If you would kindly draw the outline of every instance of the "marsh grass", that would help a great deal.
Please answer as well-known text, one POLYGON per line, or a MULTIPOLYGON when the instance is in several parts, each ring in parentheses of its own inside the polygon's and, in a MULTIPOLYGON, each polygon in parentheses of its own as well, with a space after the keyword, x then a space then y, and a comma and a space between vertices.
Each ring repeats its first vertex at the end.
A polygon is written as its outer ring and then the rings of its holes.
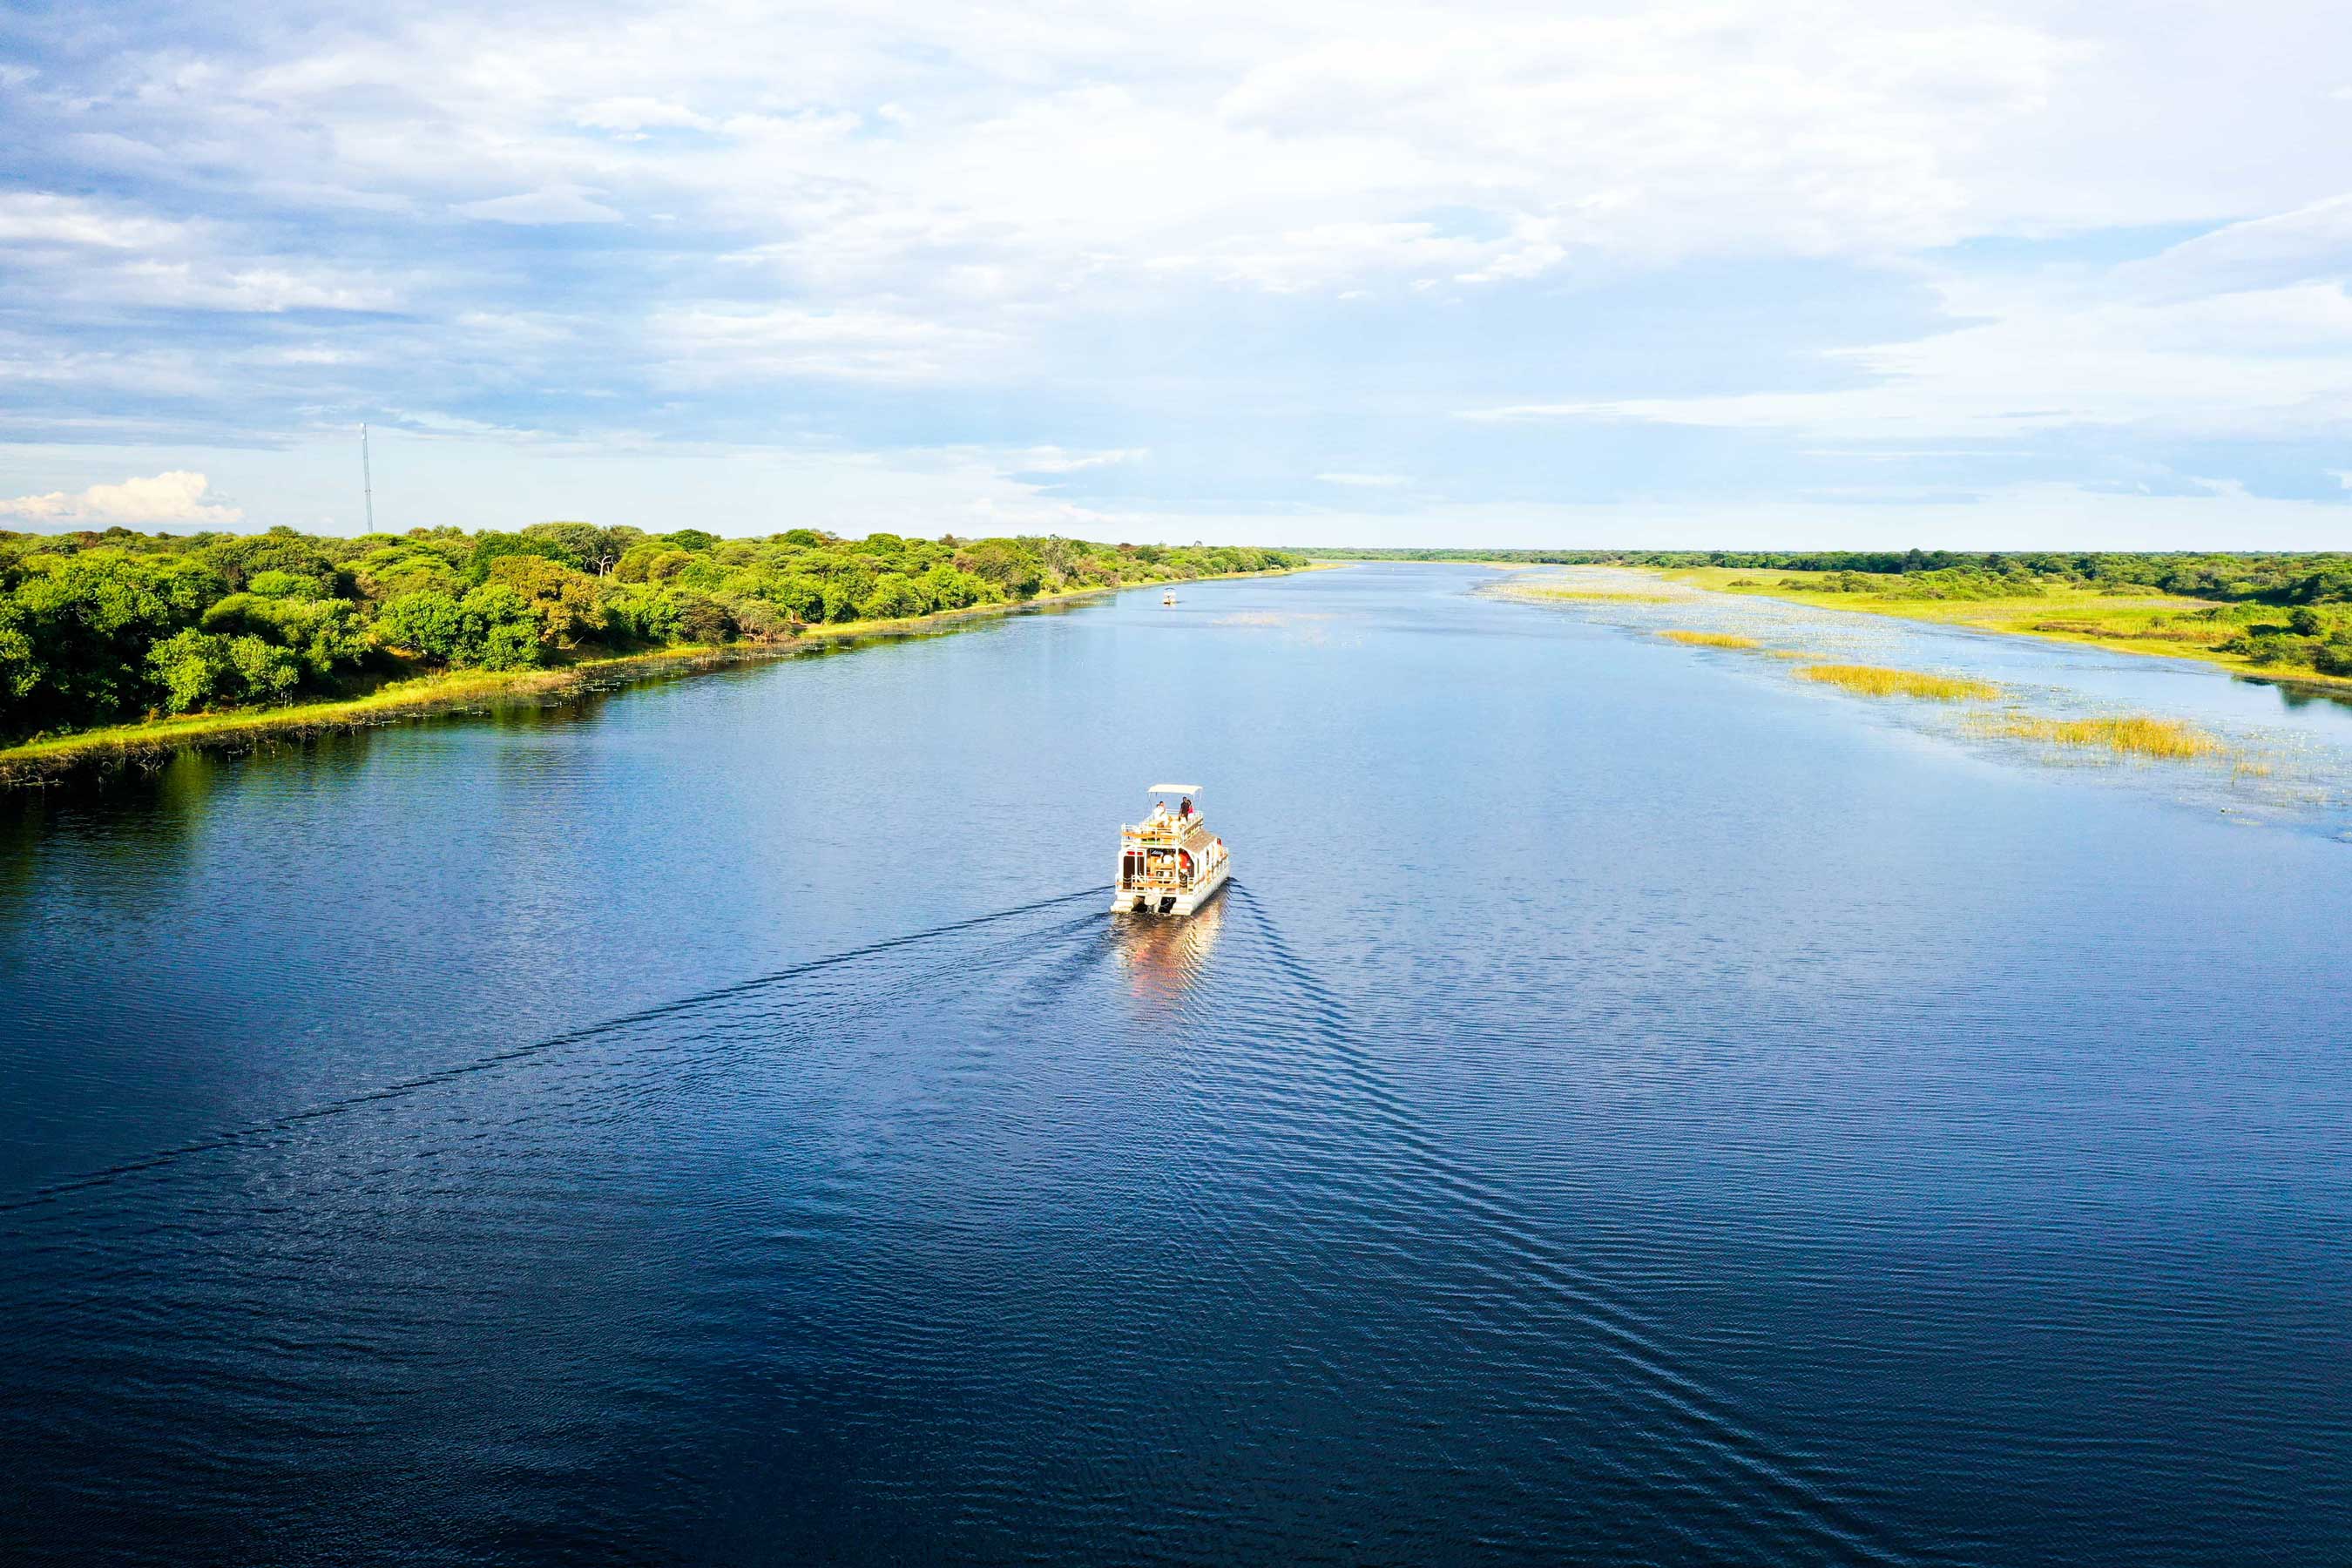
POLYGON ((2123 754, 2170 760, 2190 760, 2222 755, 2227 749, 2217 739, 2179 721, 2135 716, 2131 717, 2068 720, 2009 717, 1995 721, 1989 728, 1990 733, 2070 747, 2101 748, 2123 754))
POLYGON ((1559 601, 1636 604, 1668 604, 1681 602, 1673 595, 1607 591, 1525 586, 1514 584, 1504 590, 1514 597, 1559 601))
POLYGON ((1656 634, 1664 639, 1686 646, 1747 650, 1752 650, 1761 647, 1758 639, 1733 634, 1679 629, 1668 629, 1656 634))
POLYGON ((1874 696, 1901 696, 1943 701, 1989 700, 2000 697, 2001 689, 1989 682, 1874 666, 1841 664, 1811 665, 1795 672, 1800 678, 1837 687, 1859 694, 1874 696))

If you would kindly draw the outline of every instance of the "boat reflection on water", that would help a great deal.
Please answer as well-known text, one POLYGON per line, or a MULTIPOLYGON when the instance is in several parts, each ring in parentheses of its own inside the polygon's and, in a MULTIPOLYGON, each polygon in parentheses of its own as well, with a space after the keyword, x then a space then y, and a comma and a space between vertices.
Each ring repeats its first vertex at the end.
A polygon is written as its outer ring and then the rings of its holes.
POLYGON ((1114 918, 1113 930, 1118 961, 1127 976, 1130 996, 1155 1011, 1175 1005, 1202 973, 1215 945, 1224 916, 1223 900, 1214 900, 1184 920, 1168 920, 1150 915, 1122 914, 1114 918))

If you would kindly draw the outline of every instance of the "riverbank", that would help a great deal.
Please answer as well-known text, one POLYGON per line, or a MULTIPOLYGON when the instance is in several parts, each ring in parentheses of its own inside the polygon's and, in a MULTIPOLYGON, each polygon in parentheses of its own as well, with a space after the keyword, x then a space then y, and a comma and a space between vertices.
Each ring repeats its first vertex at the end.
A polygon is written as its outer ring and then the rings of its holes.
POLYGON ((2092 588, 2053 585, 2037 595, 1979 599, 1938 600, 1812 587, 1839 574, 1828 573, 1717 567, 1637 568, 1655 579, 1704 592, 1778 599, 1824 609, 1881 616, 2088 646, 2126 654, 2187 658, 2217 666, 2246 678, 2287 685, 2352 690, 2352 679, 2326 675, 2305 668, 2264 665, 2221 647, 2246 628, 2231 620, 2204 618, 2208 613, 2229 608, 2218 602, 2154 591, 2120 595, 2092 588))
MULTIPOLYGON (((857 640, 949 630, 959 625, 1036 611, 1121 593, 1164 591, 1171 583, 1081 589, 1012 603, 978 605, 919 616, 807 626, 789 638, 715 645, 673 646, 640 653, 587 658, 560 667, 515 671, 455 670, 397 679, 362 695, 265 709, 246 708, 180 715, 96 729, 0 749, 0 788, 44 785, 78 772, 152 764, 186 749, 235 753, 276 744, 296 743, 326 734, 379 728, 496 702, 523 700, 548 703, 593 689, 789 658, 857 640)), ((1310 567, 1269 572, 1211 574, 1180 580, 1185 584, 1289 574, 1310 567)))

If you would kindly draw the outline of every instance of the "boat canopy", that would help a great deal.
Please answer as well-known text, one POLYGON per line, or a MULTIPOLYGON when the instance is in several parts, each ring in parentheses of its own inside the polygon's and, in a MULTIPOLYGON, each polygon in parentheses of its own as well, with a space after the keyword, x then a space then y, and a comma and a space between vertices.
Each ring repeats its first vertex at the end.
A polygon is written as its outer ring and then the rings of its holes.
POLYGON ((1199 785, 1185 784, 1155 784, 1149 786, 1148 793, 1154 794, 1198 795, 1201 791, 1199 785))

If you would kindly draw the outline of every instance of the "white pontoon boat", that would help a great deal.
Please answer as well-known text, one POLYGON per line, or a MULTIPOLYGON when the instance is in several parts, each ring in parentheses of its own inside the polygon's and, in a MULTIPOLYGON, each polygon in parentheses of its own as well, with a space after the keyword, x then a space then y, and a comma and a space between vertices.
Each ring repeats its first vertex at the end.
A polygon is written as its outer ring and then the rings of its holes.
POLYGON ((1114 911, 1189 916, 1209 901, 1224 885, 1230 872, 1230 857, 1221 838, 1209 832, 1192 803, 1200 789, 1192 784, 1161 784, 1150 786, 1157 800, 1151 815, 1139 824, 1123 826, 1121 855, 1112 908, 1114 911), (1178 808, 1170 810, 1169 797, 1179 799, 1178 808))

